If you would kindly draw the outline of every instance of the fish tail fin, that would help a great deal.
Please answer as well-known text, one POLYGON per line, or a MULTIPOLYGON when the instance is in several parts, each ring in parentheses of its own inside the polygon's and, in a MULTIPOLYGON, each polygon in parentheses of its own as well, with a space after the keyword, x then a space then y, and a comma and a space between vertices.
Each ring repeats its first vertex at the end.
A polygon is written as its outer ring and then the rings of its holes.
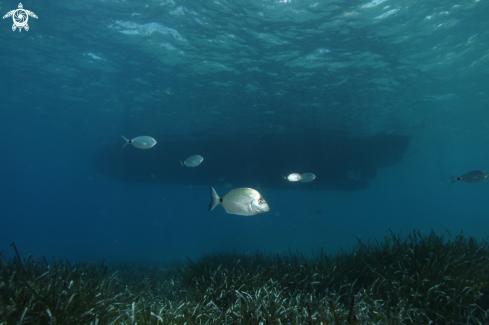
POLYGON ((210 189, 211 199, 211 201, 209 207, 209 211, 212 211, 216 206, 220 204, 220 198, 212 186, 210 189))
POLYGON ((121 136, 126 142, 122 148, 123 148, 128 145, 128 144, 132 141, 128 139, 121 135, 121 136))
POLYGON ((182 168, 184 166, 184 162, 180 161, 181 165, 182 168))
POLYGON ((447 176, 449 176, 451 181, 450 185, 454 184, 455 183, 459 180, 458 178, 450 175, 447 176))

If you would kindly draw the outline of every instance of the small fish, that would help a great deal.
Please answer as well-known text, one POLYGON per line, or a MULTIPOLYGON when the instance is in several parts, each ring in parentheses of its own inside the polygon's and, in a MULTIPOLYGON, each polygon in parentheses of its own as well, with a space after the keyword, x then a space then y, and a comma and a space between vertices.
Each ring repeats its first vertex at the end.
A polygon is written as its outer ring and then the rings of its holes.
POLYGON ((210 189, 211 198, 211 202, 209 206, 209 211, 212 211, 217 205, 221 204, 226 211, 228 213, 232 214, 249 216, 261 213, 268 212, 270 209, 267 203, 258 191, 251 188, 242 188, 234 189, 225 194, 221 199, 212 186, 210 189))
POLYGON ((466 173, 459 177, 454 177, 449 175, 451 179, 451 183, 450 185, 458 181, 463 181, 469 183, 474 183, 482 181, 486 179, 489 175, 489 173, 479 170, 475 171, 473 171, 466 173))
POLYGON ((184 165, 188 167, 196 167, 202 163, 204 159, 202 156, 198 155, 194 155, 192 156, 191 156, 184 161, 180 161, 181 165, 184 166, 184 165))
POLYGON ((300 176, 302 176, 301 182, 309 182, 313 181, 316 177, 316 175, 312 173, 304 173, 300 176))
POLYGON ((293 173, 287 176, 288 177, 282 176, 289 181, 294 182, 299 181, 303 179, 303 176, 300 174, 297 173, 293 173))
POLYGON ((147 136, 140 136, 136 137, 131 140, 127 139, 123 136, 121 134, 121 136, 126 142, 124 146, 122 148, 131 143, 134 147, 141 149, 149 149, 153 147, 157 144, 157 142, 154 138, 147 136))

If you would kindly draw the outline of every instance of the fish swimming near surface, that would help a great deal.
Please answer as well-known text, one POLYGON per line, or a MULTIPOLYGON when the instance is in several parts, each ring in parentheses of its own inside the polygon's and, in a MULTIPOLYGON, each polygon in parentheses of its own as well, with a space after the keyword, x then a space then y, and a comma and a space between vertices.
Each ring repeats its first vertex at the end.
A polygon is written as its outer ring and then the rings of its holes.
POLYGON ((181 165, 184 166, 184 165, 188 167, 196 167, 202 163, 204 159, 202 156, 198 155, 194 155, 192 156, 191 156, 184 161, 180 161, 181 165))
POLYGON ((268 212, 270 208, 265 200, 258 191, 251 188, 239 188, 231 190, 222 197, 220 198, 212 186, 210 189, 211 198, 211 202, 209 206, 209 211, 212 211, 217 205, 221 204, 227 213, 239 215, 250 216, 262 213, 268 212))
POLYGON ((300 176, 302 176, 302 179, 299 181, 306 183, 304 182, 309 182, 313 181, 316 177, 316 175, 312 173, 304 173, 300 176))
POLYGON ((157 142, 154 138, 147 136, 139 136, 132 139, 128 139, 121 135, 121 136, 126 142, 122 148, 124 148, 126 145, 131 144, 135 147, 139 149, 149 149, 153 147, 157 144, 157 142))
POLYGON ((466 173, 459 177, 454 177, 450 175, 451 181, 450 185, 456 183, 457 181, 461 181, 469 183, 474 183, 482 181, 486 179, 489 175, 489 173, 479 170, 475 170, 477 171, 473 171, 466 173))
POLYGON ((303 179, 303 176, 301 174, 297 173, 293 173, 287 176, 288 177, 282 176, 289 181, 294 182, 299 181, 303 179))

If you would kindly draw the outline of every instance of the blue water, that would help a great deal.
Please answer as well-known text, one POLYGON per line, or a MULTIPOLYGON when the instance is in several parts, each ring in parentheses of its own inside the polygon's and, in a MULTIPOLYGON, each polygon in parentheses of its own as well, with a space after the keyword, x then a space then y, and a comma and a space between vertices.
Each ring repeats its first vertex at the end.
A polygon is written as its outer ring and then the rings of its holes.
MULTIPOLYGON (((0 139, 0 248, 13 255, 10 245, 14 241, 22 256, 33 254, 75 261, 95 260, 172 262, 199 257, 202 252, 231 251, 286 253, 289 249, 307 254, 323 250, 332 253, 353 247, 358 240, 381 238, 390 230, 404 235, 414 230, 459 233, 487 239, 489 224, 489 180, 474 184, 459 182, 451 186, 447 174, 459 176, 472 170, 489 170, 488 83, 489 35, 486 16, 489 6, 484 1, 425 1, 409 5, 401 1, 255 1, 217 2, 177 1, 74 1, 69 4, 54 1, 26 3, 23 7, 36 13, 39 19, 29 18, 29 31, 13 32, 11 17, 0 22, 0 139), (379 168, 366 189, 348 191, 303 189, 286 183, 282 188, 258 188, 272 209, 268 213, 250 217, 226 214, 221 206, 208 213, 210 184, 222 195, 227 191, 217 177, 214 184, 130 182, 100 172, 93 165, 94 154, 107 146, 123 146, 120 136, 159 135, 159 144, 152 149, 165 153, 164 141, 204 138, 218 146, 221 139, 243 134, 257 135, 256 142, 262 134, 305 136, 307 128, 325 130, 356 138, 382 133, 411 136, 404 158, 393 166, 379 168)), ((5 0, 0 6, 4 14, 19 4, 5 0)), ((224 146, 217 160, 226 162, 230 151, 224 146)), ((302 146, 315 148, 315 142, 309 139, 302 146)), ((123 149, 138 155, 138 149, 129 146, 123 149)), ((315 173, 320 181, 322 171, 298 169, 315 173)), ((229 164, 226 173, 240 173, 229 164)), ((258 159, 253 168, 268 164, 258 159)), ((189 155, 200 153, 189 145, 189 155)), ((277 170, 277 177, 289 171, 277 170)))

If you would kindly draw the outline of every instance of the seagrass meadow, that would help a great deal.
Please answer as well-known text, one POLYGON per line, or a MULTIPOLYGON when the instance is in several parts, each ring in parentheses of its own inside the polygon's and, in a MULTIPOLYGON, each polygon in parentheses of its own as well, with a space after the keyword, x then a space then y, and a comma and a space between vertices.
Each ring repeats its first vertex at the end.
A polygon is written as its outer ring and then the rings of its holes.
POLYGON ((480 241, 462 235, 413 233, 405 237, 392 233, 382 241, 359 242, 355 248, 332 255, 316 253, 308 257, 291 252, 287 255, 276 255, 233 253, 203 254, 200 259, 171 267, 125 264, 110 266, 101 263, 73 264, 67 261, 48 261, 42 257, 21 257, 12 243, 16 258, 5 260, 3 250, 1 255, 0 306, 0 324, 234 324, 487 324, 489 320, 489 252, 487 241, 480 241))

